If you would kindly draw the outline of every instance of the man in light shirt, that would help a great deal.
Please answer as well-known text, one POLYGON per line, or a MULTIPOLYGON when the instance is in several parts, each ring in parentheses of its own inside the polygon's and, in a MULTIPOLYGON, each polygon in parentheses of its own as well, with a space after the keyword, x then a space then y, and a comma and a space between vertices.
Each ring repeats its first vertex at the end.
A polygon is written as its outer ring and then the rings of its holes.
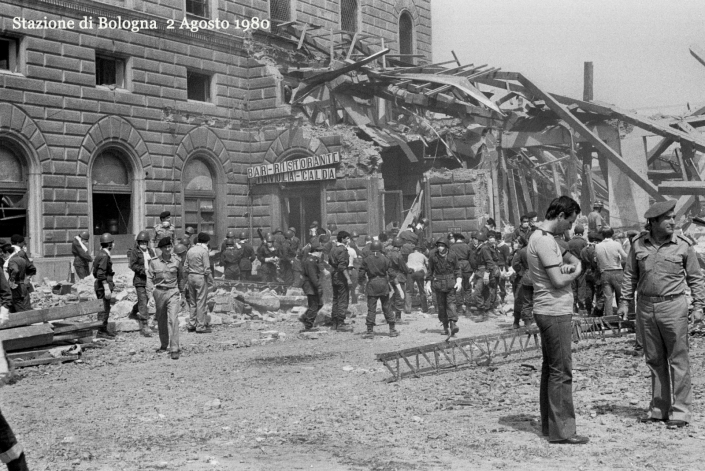
MULTIPOLYGON (((428 313, 428 304, 424 288, 424 282, 426 274, 428 270, 428 259, 423 252, 423 248, 419 246, 415 246, 413 252, 408 257, 407 267, 413 271, 410 275, 411 284, 410 282, 409 285, 414 284, 418 287, 422 313, 428 313)), ((411 294, 412 288, 411 286, 407 286, 407 305, 411 308, 411 294)))
POLYGON ((623 265, 627 259, 627 255, 619 242, 613 239, 614 231, 611 227, 605 227, 602 231, 604 240, 595 246, 595 254, 600 272, 603 292, 605 297, 604 314, 606 317, 612 315, 612 308, 613 299, 616 295, 616 301, 618 306, 621 299, 621 287, 623 280, 623 265))

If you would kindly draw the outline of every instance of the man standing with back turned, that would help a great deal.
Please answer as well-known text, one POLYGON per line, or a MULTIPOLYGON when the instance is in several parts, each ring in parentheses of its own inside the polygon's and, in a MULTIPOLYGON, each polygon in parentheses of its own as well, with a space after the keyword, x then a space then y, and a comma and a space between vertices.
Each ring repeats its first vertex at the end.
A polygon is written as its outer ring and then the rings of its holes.
POLYGON ((576 435, 575 415, 572 396, 572 324, 573 296, 571 286, 572 281, 581 275, 581 262, 567 250, 563 252, 554 238, 554 234, 561 234, 571 227, 580 212, 580 208, 577 202, 565 195, 553 200, 547 210, 545 219, 531 235, 527 248, 527 258, 531 279, 534 285, 533 311, 536 324, 540 330, 543 358, 540 391, 540 404, 542 431, 551 443, 574 444, 586 444, 589 438, 576 435))
POLYGON ((701 274, 696 254, 689 239, 674 234, 676 200, 654 203, 645 214, 647 232, 634 239, 627 259, 622 286, 622 296, 617 314, 626 317, 629 303, 634 299, 634 291, 638 293, 636 311, 637 335, 641 335, 646 362, 651 371, 652 385, 652 397, 649 416, 640 420, 641 422, 666 421, 669 428, 685 427, 692 419, 692 394, 688 348, 688 301, 685 295, 686 286, 690 289, 693 300, 693 315, 696 322, 702 322, 705 302, 705 280, 701 274))

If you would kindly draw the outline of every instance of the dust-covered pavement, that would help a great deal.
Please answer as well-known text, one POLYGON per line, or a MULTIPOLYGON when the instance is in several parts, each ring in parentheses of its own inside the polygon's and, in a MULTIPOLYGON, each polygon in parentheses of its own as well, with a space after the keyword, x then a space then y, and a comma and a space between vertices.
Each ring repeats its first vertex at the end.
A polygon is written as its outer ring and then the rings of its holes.
MULTIPOLYGON (((153 352, 159 342, 129 332, 86 352, 81 363, 21 369, 17 383, 4 387, 0 406, 24 447, 32 470, 125 470, 142 469, 231 470, 313 469, 317 470, 527 469, 702 469, 705 440, 703 420, 703 370, 705 366, 705 341, 698 338, 691 342, 695 405, 694 424, 684 429, 667 430, 664 425, 636 423, 648 405, 650 382, 643 358, 633 355, 630 337, 580 345, 574 354, 576 411, 579 432, 592 438, 586 446, 549 445, 540 435, 538 407, 539 356, 489 367, 476 367, 388 383, 389 372, 374 359, 377 353, 442 341, 438 320, 414 313, 398 338, 388 338, 386 326, 378 326, 375 340, 363 340, 364 321, 358 317, 354 333, 327 333, 312 341, 297 335, 299 325, 294 320, 261 327, 287 333, 285 340, 249 347, 237 347, 258 336, 258 330, 218 325, 212 334, 182 333, 183 356, 177 361, 153 352)), ((478 322, 462 317, 460 337, 508 330, 511 321, 507 316, 478 322)))

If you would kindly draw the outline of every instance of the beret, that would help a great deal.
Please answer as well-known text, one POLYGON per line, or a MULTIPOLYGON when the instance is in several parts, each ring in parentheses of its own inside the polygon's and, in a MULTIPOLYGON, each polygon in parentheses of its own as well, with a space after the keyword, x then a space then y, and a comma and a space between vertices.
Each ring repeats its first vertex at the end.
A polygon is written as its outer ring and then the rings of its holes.
POLYGON ((172 245, 172 241, 170 237, 163 237, 158 243, 158 248, 161 248, 165 246, 172 245))
POLYGON ((9 252, 14 250, 11 244, 9 243, 4 243, 0 248, 3 252, 9 252))
POLYGON ((11 243, 15 245, 21 243, 23 243, 25 239, 24 238, 23 236, 18 234, 15 234, 11 236, 11 243))
POLYGON ((171 216, 171 213, 168 211, 163 211, 160 215, 160 219, 163 219, 171 216))
POLYGON ((210 241, 210 235, 204 232, 200 232, 197 237, 197 243, 206 243, 210 241))
POLYGON ((576 225, 574 229, 574 233, 580 233, 580 234, 584 233, 584 228, 582 225, 578 224, 579 225, 576 225))
POLYGON ((675 200, 668 200, 666 201, 658 202, 654 204, 646 211, 644 215, 645 219, 656 218, 674 209, 676 205, 677 201, 675 200))

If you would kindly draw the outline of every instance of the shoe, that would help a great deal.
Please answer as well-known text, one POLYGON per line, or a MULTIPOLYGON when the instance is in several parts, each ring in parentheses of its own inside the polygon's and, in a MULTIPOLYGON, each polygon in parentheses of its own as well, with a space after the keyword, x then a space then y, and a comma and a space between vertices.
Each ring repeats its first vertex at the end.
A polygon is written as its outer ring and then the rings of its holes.
POLYGON ((667 427, 670 429, 676 428, 680 428, 684 427, 688 425, 688 421, 678 420, 668 420, 666 423, 667 427))
POLYGON ((172 360, 178 360, 180 356, 180 352, 178 351, 174 352, 171 352, 170 356, 172 360))
POLYGON ((589 442, 589 438, 587 437, 582 436, 578 435, 574 435, 574 436, 567 439, 556 441, 555 441, 549 443, 556 444, 570 444, 574 445, 579 444, 586 444, 589 442))
POLYGON ((144 337, 152 337, 152 333, 147 323, 147 321, 142 321, 140 330, 140 334, 144 337))
POLYGON ((195 332, 200 334, 207 333, 212 333, 212 329, 209 327, 205 327, 205 328, 198 330, 200 329, 196 329, 195 332))
POLYGON ((374 337, 374 333, 373 328, 369 327, 368 327, 367 331, 362 335, 362 338, 365 339, 373 339, 374 337))
POLYGON ((397 331, 394 325, 390 324, 389 331, 389 336, 392 337, 397 337, 400 335, 399 331, 397 331))
POLYGON ((312 327, 308 328, 304 328, 299 331, 299 333, 314 332, 318 332, 321 330, 317 327, 312 327))
POLYGON ((451 321, 450 323, 450 327, 451 335, 454 335, 458 333, 459 332, 459 328, 457 326, 455 321, 451 321))
POLYGON ((336 330, 338 332, 353 332, 353 328, 351 325, 343 323, 338 323, 336 330))
POLYGON ((97 338, 114 339, 115 335, 111 333, 106 329, 99 329, 97 333, 97 338))
POLYGON ((442 334, 442 335, 447 336, 451 335, 450 334, 449 328, 448 327, 444 327, 442 334))
POLYGON ((155 353, 164 353, 168 352, 168 349, 164 347, 161 347, 157 349, 156 348, 155 353))
POLYGON ((332 331, 337 331, 338 325, 338 324, 337 320, 333 320, 330 329, 332 331))
POLYGON ((187 332, 196 332, 196 328, 194 327, 189 327, 191 326, 187 327, 187 332))
POLYGON ((520 328, 520 324, 516 323, 513 324, 513 329, 518 329, 520 328))
POLYGON ((661 422, 666 420, 664 419, 662 419, 650 417, 642 417, 637 420, 641 423, 646 423, 661 422))

